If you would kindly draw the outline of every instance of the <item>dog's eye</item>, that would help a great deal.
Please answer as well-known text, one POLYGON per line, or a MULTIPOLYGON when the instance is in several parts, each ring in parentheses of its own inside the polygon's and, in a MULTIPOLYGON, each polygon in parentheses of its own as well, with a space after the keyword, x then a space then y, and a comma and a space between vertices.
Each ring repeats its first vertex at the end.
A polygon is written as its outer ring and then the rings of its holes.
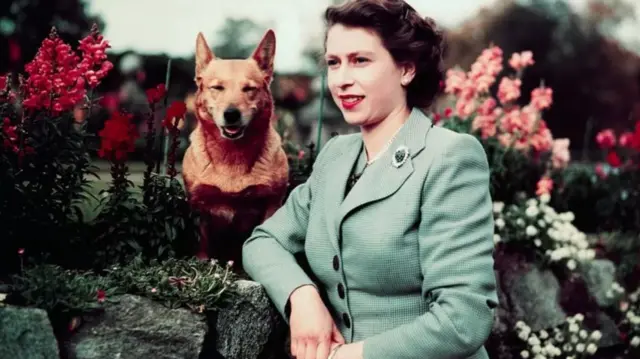
POLYGON ((224 88, 222 85, 213 85, 215 86, 211 86, 208 88, 215 90, 221 91, 225 89, 224 88))
POLYGON ((244 92, 249 92, 256 91, 257 89, 257 87, 253 86, 247 86, 243 87, 243 89, 244 92))

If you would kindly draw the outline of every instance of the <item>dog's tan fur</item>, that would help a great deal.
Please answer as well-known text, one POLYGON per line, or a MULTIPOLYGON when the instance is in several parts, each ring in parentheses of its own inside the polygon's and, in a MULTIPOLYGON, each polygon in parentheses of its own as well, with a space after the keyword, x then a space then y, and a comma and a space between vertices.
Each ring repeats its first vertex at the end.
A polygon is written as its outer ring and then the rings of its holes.
POLYGON ((223 261, 233 260, 241 266, 241 248, 244 240, 256 226, 272 215, 281 205, 286 192, 289 169, 286 155, 282 147, 281 139, 274 127, 273 99, 269 87, 273 77, 273 61, 275 53, 275 34, 268 30, 250 58, 237 60, 216 58, 201 33, 196 37, 196 91, 195 110, 197 125, 190 137, 190 143, 183 160, 183 177, 191 205, 197 208, 201 214, 200 228, 201 244, 198 256, 202 259, 212 257, 223 261), (220 129, 224 111, 232 106, 238 109, 247 125, 243 136, 239 139, 231 140, 223 136, 220 129))

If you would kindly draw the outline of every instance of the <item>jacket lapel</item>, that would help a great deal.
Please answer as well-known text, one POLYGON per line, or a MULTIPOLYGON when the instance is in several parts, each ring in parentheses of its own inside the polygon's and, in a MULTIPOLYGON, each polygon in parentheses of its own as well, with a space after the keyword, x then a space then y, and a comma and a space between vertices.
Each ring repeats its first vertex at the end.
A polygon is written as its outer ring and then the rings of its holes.
POLYGON ((411 159, 424 149, 427 134, 432 125, 432 121, 420 110, 414 108, 405 124, 385 154, 366 169, 361 177, 345 198, 344 193, 347 181, 362 145, 361 136, 357 137, 359 143, 351 143, 343 155, 343 160, 339 164, 333 180, 336 189, 339 193, 330 197, 338 199, 338 203, 329 203, 327 209, 333 213, 326 218, 334 218, 334 222, 330 223, 335 231, 331 237, 336 241, 336 249, 339 249, 339 237, 342 223, 352 211, 369 203, 384 199, 397 191, 411 174, 414 169, 411 159), (392 162, 395 152, 401 145, 409 148, 409 157, 400 167, 395 167, 392 162))
POLYGON ((324 201, 326 223, 330 239, 336 250, 339 251, 337 240, 338 234, 336 231, 336 218, 337 210, 343 201, 348 178, 363 146, 360 133, 348 137, 349 141, 342 145, 341 153, 338 157, 338 160, 333 163, 325 175, 327 179, 327 193, 324 194, 324 201))

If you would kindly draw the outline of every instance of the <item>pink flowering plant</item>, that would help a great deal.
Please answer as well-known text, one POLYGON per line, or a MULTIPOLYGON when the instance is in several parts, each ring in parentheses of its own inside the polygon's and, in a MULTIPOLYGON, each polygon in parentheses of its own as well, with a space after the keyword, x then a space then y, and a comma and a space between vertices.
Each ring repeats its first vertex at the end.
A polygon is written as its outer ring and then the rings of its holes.
POLYGON ((522 75, 526 68, 534 64, 533 54, 529 51, 513 54, 508 62, 511 74, 498 78, 503 71, 504 52, 497 46, 491 46, 483 51, 468 71, 458 68, 447 70, 444 91, 447 95, 443 110, 432 115, 438 125, 460 132, 473 134, 481 141, 487 152, 492 171, 492 196, 498 200, 511 202, 520 190, 532 196, 537 183, 540 178, 565 168, 570 160, 569 139, 554 139, 543 117, 543 111, 552 106, 552 89, 542 84, 531 92, 529 103, 523 106, 518 103, 521 98, 522 75), (497 85, 495 96, 491 91, 497 85))
POLYGON ((0 278, 5 274, 19 272, 25 263, 55 263, 67 268, 80 268, 100 271, 112 264, 127 262, 136 255, 159 260, 193 254, 197 240, 197 218, 190 208, 176 168, 180 121, 184 120, 186 105, 178 100, 165 108, 161 129, 168 136, 169 150, 165 173, 161 173, 159 161, 150 155, 159 148, 153 119, 160 113, 161 101, 166 105, 166 89, 161 85, 147 91, 150 109, 146 138, 146 168, 143 185, 138 188, 129 178, 128 158, 140 136, 130 114, 115 108, 96 135, 86 130, 86 124, 99 108, 98 87, 114 67, 105 54, 110 45, 95 25, 86 37, 80 40, 76 48, 64 42, 54 29, 42 43, 34 59, 25 66, 23 74, 0 75, 0 210, 0 224, 4 231, 0 239, 0 278), (98 168, 91 163, 93 154, 109 163, 111 181, 99 192, 95 188, 98 168), (78 253, 69 257, 68 252, 78 253))
POLYGON ((89 135, 74 116, 75 109, 87 109, 90 113, 93 103, 91 94, 113 67, 105 52, 110 46, 94 26, 90 34, 80 41, 76 49, 64 42, 54 28, 42 44, 34 59, 25 66, 24 73, 17 76, 5 75, 0 76, 0 184, 0 217, 3 235, 0 241, 0 271, 16 266, 17 259, 15 253, 22 247, 30 257, 43 257, 64 258, 71 238, 78 238, 83 215, 81 205, 89 196, 90 178, 96 175, 96 169, 91 163, 88 147, 89 135))

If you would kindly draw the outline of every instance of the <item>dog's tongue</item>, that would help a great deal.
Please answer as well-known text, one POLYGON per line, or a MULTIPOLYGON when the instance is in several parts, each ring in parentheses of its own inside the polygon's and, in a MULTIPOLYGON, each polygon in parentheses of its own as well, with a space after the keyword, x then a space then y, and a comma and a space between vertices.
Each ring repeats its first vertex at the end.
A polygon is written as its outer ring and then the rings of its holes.
POLYGON ((240 131, 240 127, 225 127, 225 131, 231 134, 235 134, 239 132, 240 131))

